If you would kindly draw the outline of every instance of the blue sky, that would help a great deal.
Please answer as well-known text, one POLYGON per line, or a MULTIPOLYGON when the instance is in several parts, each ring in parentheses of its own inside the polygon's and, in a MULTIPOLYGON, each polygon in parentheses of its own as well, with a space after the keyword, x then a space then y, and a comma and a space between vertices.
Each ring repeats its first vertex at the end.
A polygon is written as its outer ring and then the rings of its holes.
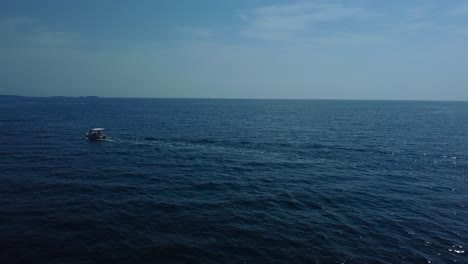
POLYGON ((46 0, 36 1, 17 0, 0 2, 0 94, 39 96, 65 95, 70 96, 93 95, 109 97, 178 97, 201 98, 284 98, 315 99, 408 99, 431 100, 468 100, 468 1, 422 0, 289 1, 243 0, 156 1, 82 0, 46 0))

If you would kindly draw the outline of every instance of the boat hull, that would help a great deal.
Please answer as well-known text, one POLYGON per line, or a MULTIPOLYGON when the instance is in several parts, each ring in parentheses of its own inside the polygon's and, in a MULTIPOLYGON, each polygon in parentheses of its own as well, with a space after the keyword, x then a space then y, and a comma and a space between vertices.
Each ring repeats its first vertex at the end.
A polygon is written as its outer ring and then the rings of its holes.
POLYGON ((89 134, 90 133, 86 134, 87 138, 90 140, 99 140, 106 139, 106 136, 105 135, 89 134))

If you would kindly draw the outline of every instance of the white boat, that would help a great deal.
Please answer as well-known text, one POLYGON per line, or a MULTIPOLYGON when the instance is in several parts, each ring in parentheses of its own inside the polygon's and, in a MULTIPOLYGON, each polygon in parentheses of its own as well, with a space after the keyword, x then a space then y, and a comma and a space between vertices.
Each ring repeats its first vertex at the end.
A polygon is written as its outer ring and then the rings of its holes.
POLYGON ((91 128, 86 135, 88 139, 89 139, 95 140, 106 139, 106 136, 101 132, 106 129, 103 128, 91 128))

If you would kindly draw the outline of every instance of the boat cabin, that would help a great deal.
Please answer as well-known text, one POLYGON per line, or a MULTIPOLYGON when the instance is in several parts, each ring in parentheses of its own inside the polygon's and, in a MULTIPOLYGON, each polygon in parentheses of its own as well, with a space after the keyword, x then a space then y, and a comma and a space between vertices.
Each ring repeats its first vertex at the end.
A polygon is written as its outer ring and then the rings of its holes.
POLYGON ((91 128, 86 135, 88 138, 89 139, 104 139, 107 137, 101 132, 105 129, 103 128, 91 128))

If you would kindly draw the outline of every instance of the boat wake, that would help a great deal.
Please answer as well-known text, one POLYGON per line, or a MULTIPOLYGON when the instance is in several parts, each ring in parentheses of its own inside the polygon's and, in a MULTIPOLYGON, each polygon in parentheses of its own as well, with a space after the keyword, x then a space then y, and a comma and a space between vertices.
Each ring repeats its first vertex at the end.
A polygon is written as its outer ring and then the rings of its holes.
POLYGON ((200 140, 166 139, 161 139, 150 137, 151 138, 146 137, 144 138, 119 138, 105 139, 101 140, 119 144, 130 145, 137 145, 144 147, 153 148, 153 151, 157 150, 162 151, 179 151, 184 153, 193 152, 212 153, 216 153, 219 155, 240 155, 244 156, 246 155, 259 156, 276 160, 292 159, 296 160, 301 158, 296 154, 284 152, 278 152, 273 149, 269 149, 266 147, 260 147, 254 144, 249 144, 233 142, 220 142, 200 140))

